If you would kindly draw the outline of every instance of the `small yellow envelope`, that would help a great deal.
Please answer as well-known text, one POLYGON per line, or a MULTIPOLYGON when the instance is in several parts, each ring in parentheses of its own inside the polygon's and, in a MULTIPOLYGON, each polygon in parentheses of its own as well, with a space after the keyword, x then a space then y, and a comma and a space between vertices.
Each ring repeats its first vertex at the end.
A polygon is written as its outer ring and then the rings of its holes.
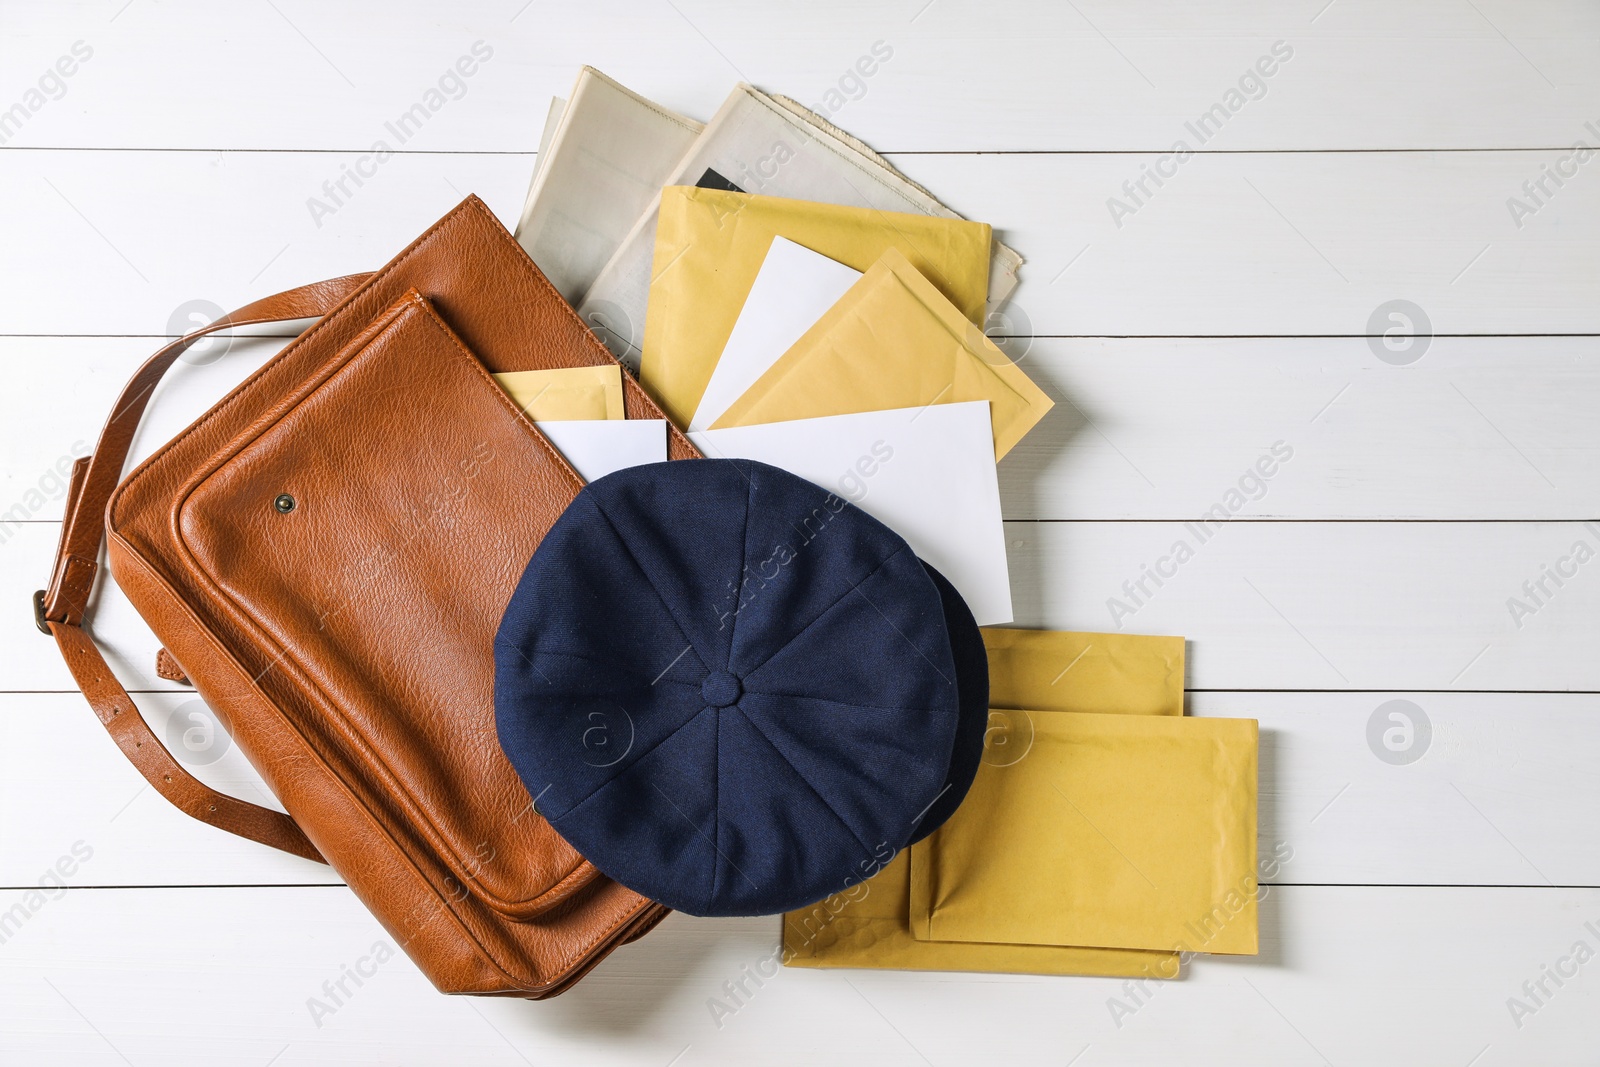
POLYGON ((1184 638, 988 627, 981 630, 989 664, 989 703, 991 708, 1102 713, 1179 715, 1183 712, 1185 649, 1184 638))
POLYGON ((997 460, 1004 455, 1053 407, 1053 402, 894 247, 890 247, 811 328, 711 425, 718 428, 969 401, 989 400, 997 460))
POLYGON ((492 376, 532 421, 612 420, 625 418, 620 365, 614 364, 499 373, 492 376))
POLYGON ((912 847, 911 925, 918 939, 1108 947, 1233 954, 1257 953, 1256 873, 1257 723, 1253 720, 1102 714, 1018 713, 1031 719, 1031 746, 1008 764, 983 763, 962 806, 937 832, 912 847))
MULTIPOLYGON (((910 852, 905 850, 876 876, 808 909, 785 916, 783 958, 786 965, 819 968, 837 967, 1164 978, 1178 977, 1179 959, 1177 953, 1126 949, 920 941, 912 936, 910 921, 910 852)), ((1078 688, 1093 695, 1095 709, 1150 715, 1182 715, 1183 638, 987 628, 982 631, 989 654, 991 693, 1024 706, 1073 709, 1077 701, 1067 695, 1078 688), (1059 675, 1070 664, 1070 686, 1059 675)), ((1004 764, 1028 744, 1033 715, 998 710, 991 713, 985 759, 1004 764)))
POLYGON ((982 324, 987 299, 991 228, 984 223, 671 185, 662 192, 640 364, 640 380, 679 427, 688 426, 775 236, 782 236, 856 270, 866 272, 889 247, 899 250, 970 322, 982 324))

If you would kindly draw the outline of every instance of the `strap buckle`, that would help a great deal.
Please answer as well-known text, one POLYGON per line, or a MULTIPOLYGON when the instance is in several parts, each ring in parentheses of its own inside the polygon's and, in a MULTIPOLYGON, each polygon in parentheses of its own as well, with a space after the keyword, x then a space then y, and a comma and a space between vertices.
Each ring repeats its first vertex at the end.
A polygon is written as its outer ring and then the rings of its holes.
POLYGON ((47 636, 53 636, 52 631, 47 624, 45 603, 46 591, 40 588, 33 595, 32 600, 34 621, 37 628, 47 636))

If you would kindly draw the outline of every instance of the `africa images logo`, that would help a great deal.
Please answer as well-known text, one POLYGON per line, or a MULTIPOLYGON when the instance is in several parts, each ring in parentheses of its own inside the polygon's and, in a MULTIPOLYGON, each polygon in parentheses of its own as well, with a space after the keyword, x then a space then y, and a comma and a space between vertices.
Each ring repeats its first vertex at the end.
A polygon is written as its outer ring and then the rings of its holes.
POLYGON ((468 82, 494 55, 493 48, 480 39, 439 76, 434 85, 425 90, 419 99, 392 120, 384 123, 385 132, 395 141, 392 145, 385 139, 377 139, 367 152, 358 156, 350 163, 342 163, 339 175, 324 182, 321 191, 323 195, 308 197, 306 205, 315 226, 320 229, 325 218, 338 212, 366 182, 377 175, 379 166, 389 160, 399 146, 403 146, 419 133, 428 122, 450 102, 464 97, 469 90, 468 82))
POLYGON ((1294 49, 1287 41, 1277 40, 1268 53, 1262 55, 1240 75, 1235 85, 1226 89, 1219 99, 1194 119, 1184 123, 1185 132, 1195 140, 1193 148, 1185 138, 1176 139, 1169 151, 1140 166, 1140 174, 1123 182, 1120 197, 1113 195, 1107 199, 1106 205, 1112 221, 1119 231, 1127 218, 1138 213, 1168 181, 1177 177, 1181 166, 1195 156, 1197 147, 1205 145, 1220 133, 1228 122, 1251 102, 1263 99, 1269 93, 1269 80, 1294 57, 1294 49))
POLYGON ((1279 439, 1246 470, 1200 518, 1183 523, 1186 536, 1176 539, 1167 553, 1157 558, 1153 564, 1141 564, 1139 577, 1122 582, 1123 597, 1107 597, 1106 605, 1112 621, 1118 630, 1123 629, 1125 619, 1134 615, 1149 603, 1168 581, 1177 577, 1181 567, 1194 558, 1199 548, 1209 541, 1251 501, 1259 501, 1267 495, 1270 481, 1294 455, 1294 447, 1279 439))

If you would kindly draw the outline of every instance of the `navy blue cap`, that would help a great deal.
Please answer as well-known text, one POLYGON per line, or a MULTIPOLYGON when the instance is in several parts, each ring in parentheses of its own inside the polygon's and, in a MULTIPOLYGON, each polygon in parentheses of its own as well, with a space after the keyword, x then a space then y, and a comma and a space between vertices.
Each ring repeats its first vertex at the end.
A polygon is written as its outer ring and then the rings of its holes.
POLYGON ((959 699, 959 719, 944 788, 923 815, 909 842, 914 843, 927 837, 952 816, 969 791, 981 761, 988 724, 989 704, 988 658, 981 632, 968 606, 953 585, 936 569, 924 562, 924 566, 939 592, 952 651, 959 699))
POLYGON ((946 789, 962 703, 943 599, 935 581, 899 535, 843 499, 777 468, 745 460, 686 460, 624 469, 588 485, 553 526, 531 560, 506 610, 496 642, 495 702, 500 743, 550 825, 604 873, 651 899, 698 916, 771 914, 812 904, 873 874, 904 846, 946 789))

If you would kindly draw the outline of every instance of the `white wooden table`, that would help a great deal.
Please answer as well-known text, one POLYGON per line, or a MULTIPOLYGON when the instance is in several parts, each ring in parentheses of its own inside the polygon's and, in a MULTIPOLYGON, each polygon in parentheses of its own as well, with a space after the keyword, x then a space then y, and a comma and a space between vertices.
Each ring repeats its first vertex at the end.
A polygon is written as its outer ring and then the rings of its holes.
MULTIPOLYGON (((0 1061, 9 1064, 976 1064, 1592 1064, 1600 1011, 1600 941, 1600 558, 1600 318, 1600 165, 1569 146, 1600 143, 1600 8, 1580 0, 1230 0, 1213 4, 944 0, 783 5, 736 0, 392 2, 0 1, 0 429, 0 1061), (386 936, 329 872, 194 824, 149 791, 104 735, 24 604, 46 577, 61 513, 58 462, 87 448, 124 377, 202 302, 224 308, 309 280, 375 267, 470 190, 515 220, 547 105, 585 62, 680 110, 706 118, 740 78, 815 103, 843 81, 850 94, 834 117, 960 211, 991 223, 1028 258, 1006 331, 1058 408, 1001 467, 1019 624, 1187 635, 1191 714, 1256 716, 1262 723, 1261 852, 1290 854, 1266 889, 1259 959, 1204 958, 1148 997, 1107 980, 986 975, 785 971, 720 1021, 707 1003, 776 942, 777 921, 674 918, 547 1004, 442 998, 399 956, 333 1006, 326 989, 386 936), (1107 607, 1280 441, 1293 455, 1153 596, 1117 620, 1107 607), (385 130, 479 40, 493 53, 402 147, 385 130), (398 150, 330 215, 307 206, 380 138, 398 150), (1397 699, 1431 726, 1393 763, 1368 728, 1397 699), (893 53, 868 80, 843 77, 879 41, 893 53)), ((193 696, 153 676, 154 643, 126 604, 108 592, 95 617, 144 713, 163 732, 193 696)), ((165 386, 141 450, 153 449, 283 341, 243 340, 165 386)), ((254 800, 262 786, 232 749, 197 773, 254 800)))

